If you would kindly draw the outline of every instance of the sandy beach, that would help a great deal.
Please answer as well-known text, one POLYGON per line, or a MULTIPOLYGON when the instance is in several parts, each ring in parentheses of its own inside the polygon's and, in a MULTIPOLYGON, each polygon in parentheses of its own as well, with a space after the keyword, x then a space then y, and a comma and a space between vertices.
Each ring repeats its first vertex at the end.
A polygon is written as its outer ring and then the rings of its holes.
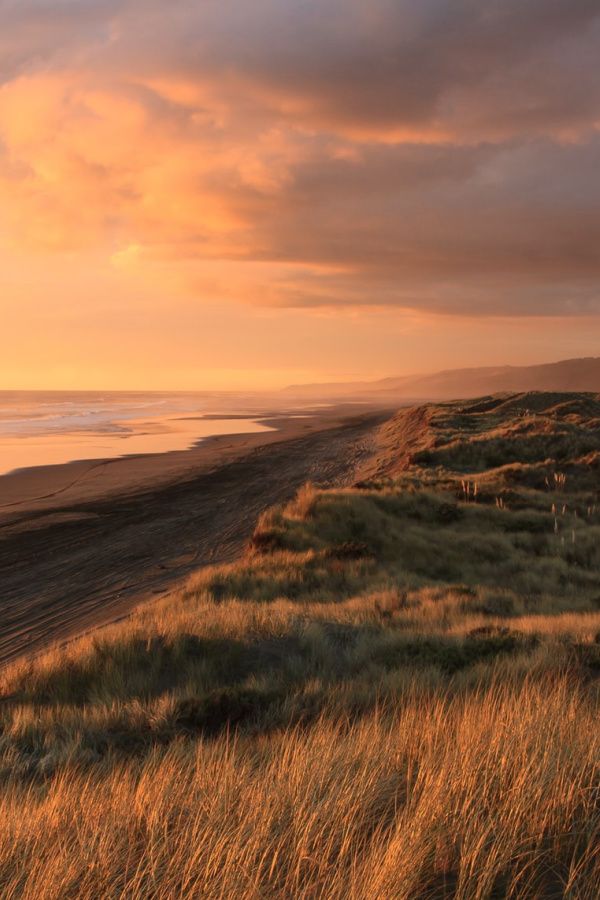
POLYGON ((271 429, 259 433, 223 434, 205 439, 189 450, 29 468, 0 477, 0 577, 3 588, 0 603, 0 663, 23 656, 121 616, 141 600, 170 590, 197 567, 234 558, 251 533, 257 516, 265 507, 288 498, 304 482, 312 479, 324 485, 351 481, 361 459, 368 454, 373 430, 388 414, 360 407, 342 406, 301 415, 279 415, 261 421, 271 429))

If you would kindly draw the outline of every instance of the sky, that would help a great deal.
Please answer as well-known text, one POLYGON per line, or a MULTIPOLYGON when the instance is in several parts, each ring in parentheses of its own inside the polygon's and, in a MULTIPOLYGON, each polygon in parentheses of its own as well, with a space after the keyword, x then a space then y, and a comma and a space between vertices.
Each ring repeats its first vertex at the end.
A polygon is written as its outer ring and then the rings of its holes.
POLYGON ((486 364, 529 364, 600 353, 600 4, 593 0, 0 0, 0 388, 218 389, 273 388, 300 381, 372 378, 486 364))

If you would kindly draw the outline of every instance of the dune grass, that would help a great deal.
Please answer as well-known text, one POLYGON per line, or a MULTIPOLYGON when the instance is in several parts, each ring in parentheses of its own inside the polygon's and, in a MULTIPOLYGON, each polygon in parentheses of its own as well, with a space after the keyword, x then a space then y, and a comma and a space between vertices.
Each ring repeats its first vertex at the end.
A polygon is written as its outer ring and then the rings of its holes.
POLYGON ((594 452, 600 442, 597 399, 489 399, 463 407, 447 403, 433 411, 431 447, 400 474, 373 478, 350 489, 324 492, 307 485, 289 505, 264 513, 245 555, 232 565, 202 570, 177 595, 140 607, 131 618, 36 659, 14 664, 0 674, 0 895, 8 897, 412 898, 597 897, 600 871, 600 520, 594 452), (489 467, 490 445, 513 438, 533 441, 521 464, 513 460, 489 467), (556 432, 569 432, 570 454, 559 466, 543 448, 544 435, 554 448, 556 432), (457 446, 469 445, 468 466, 457 446))

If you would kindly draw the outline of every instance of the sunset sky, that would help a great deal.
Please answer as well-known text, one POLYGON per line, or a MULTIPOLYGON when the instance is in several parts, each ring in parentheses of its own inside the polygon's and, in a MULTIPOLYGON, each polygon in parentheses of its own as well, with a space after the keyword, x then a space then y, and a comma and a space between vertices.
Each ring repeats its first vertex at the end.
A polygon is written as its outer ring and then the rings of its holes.
POLYGON ((0 388, 201 388, 278 387, 291 382, 378 377, 469 365, 541 362, 600 353, 600 4, 595 0, 168 0, 0 0, 0 388))

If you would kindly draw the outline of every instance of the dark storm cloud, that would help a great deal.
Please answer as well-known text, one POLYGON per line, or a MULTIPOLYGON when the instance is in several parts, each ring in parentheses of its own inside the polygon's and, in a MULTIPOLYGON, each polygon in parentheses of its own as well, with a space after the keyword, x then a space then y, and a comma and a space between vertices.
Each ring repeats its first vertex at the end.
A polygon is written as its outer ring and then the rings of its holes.
POLYGON ((132 49, 125 38, 120 48, 146 66, 149 45, 169 69, 205 78, 235 80, 242 95, 260 87, 269 92, 273 103, 288 108, 291 98, 300 102, 302 120, 326 127, 350 127, 376 130, 414 126, 491 131, 536 131, 583 124, 597 113, 600 84, 597 76, 600 8, 595 0, 418 0, 309 0, 305 2, 210 0, 204 3, 177 3, 165 24, 163 4, 154 4, 139 23, 140 6, 129 6, 124 14, 125 37, 135 21, 147 43, 132 49))
MULTIPOLYGON (((16 80, 40 75, 65 80, 65 99, 60 105, 61 138, 51 165, 77 157, 78 172, 100 173, 110 210, 101 209, 99 230, 107 219, 152 251, 174 259, 245 259, 294 266, 294 274, 253 299, 289 306, 390 305, 469 314, 586 314, 600 312, 600 137, 600 6, 596 0, 369 0, 205 0, 201 2, 25 2, 1 4, 0 68, 8 96, 16 80), (106 112, 107 104, 89 106, 84 90, 110 96, 122 119, 115 118, 116 149, 103 153, 74 138, 106 112)), ((29 198, 33 179, 49 169, 35 155, 47 150, 50 131, 26 139, 0 126, 6 181, 17 184, 11 173, 25 171, 29 198)), ((48 209, 62 208, 70 186, 56 179, 37 187, 48 209)), ((76 227, 76 204, 69 212, 68 229, 76 227)))

